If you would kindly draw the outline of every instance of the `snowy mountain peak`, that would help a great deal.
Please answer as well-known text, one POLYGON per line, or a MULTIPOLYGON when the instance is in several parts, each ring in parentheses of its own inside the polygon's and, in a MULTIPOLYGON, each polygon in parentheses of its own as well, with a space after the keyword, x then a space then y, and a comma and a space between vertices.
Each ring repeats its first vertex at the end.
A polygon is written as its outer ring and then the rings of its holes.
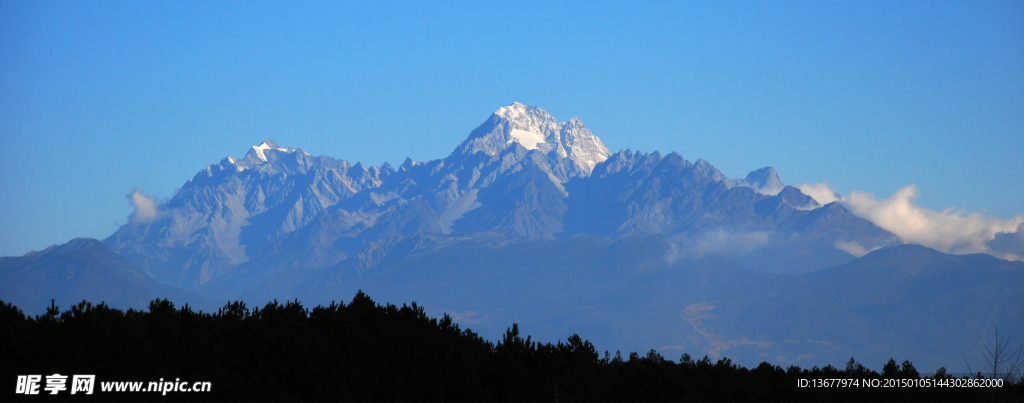
POLYGON ((272 140, 267 139, 261 144, 257 146, 253 146, 251 153, 254 153, 259 159, 263 161, 267 161, 265 151, 270 150, 274 150, 288 152, 294 151, 289 148, 287 149, 280 147, 277 143, 272 140))
POLYGON ((514 102, 508 106, 500 108, 494 112, 494 114, 507 119, 512 120, 516 120, 517 118, 528 114, 528 112, 531 108, 525 105, 518 102, 514 102))
POLYGON ((518 102, 515 102, 508 106, 500 108, 493 114, 508 121, 515 126, 522 129, 535 128, 555 122, 555 120, 548 112, 543 109, 538 107, 525 105, 518 102))
POLYGON ((505 144, 518 143, 528 150, 536 150, 543 144, 551 144, 552 137, 558 131, 559 125, 555 119, 547 112, 541 108, 528 106, 516 102, 493 113, 495 116, 507 123, 505 144))
POLYGON ((492 114, 491 118, 475 129, 466 140, 456 149, 456 153, 469 154, 480 152, 493 156, 518 144, 527 150, 534 151, 549 155, 557 160, 568 159, 569 169, 578 175, 585 176, 589 175, 595 165, 607 159, 611 154, 601 141, 583 126, 582 121, 575 117, 568 122, 560 123, 545 110, 515 102, 510 105, 499 109, 492 114))

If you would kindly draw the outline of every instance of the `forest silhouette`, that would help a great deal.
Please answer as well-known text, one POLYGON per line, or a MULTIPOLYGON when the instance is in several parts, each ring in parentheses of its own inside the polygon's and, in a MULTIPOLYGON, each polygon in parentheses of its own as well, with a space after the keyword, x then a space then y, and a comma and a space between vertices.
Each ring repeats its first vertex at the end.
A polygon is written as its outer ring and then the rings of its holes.
MULTIPOLYGON (((574 402, 675 401, 710 402, 915 400, 944 401, 1021 401, 1024 397, 1023 382, 1012 380, 1000 388, 903 387, 899 388, 862 387, 828 388, 797 387, 801 379, 954 379, 943 370, 923 376, 906 360, 901 365, 890 359, 879 373, 851 359, 844 367, 785 368, 765 362, 753 368, 745 368, 727 359, 694 358, 685 353, 679 360, 667 359, 652 349, 645 354, 598 352, 593 345, 576 334, 555 344, 534 342, 513 324, 499 341, 492 342, 455 323, 447 314, 439 319, 429 317, 421 305, 380 305, 360 291, 349 304, 334 303, 309 309, 294 301, 250 309, 242 302, 229 303, 215 313, 194 312, 188 305, 177 308, 168 300, 154 300, 147 311, 133 310, 123 311, 84 301, 64 311, 52 305, 44 315, 29 317, 11 303, 0 302, 0 374, 9 387, 3 394, 13 397, 15 377, 27 374, 95 374, 98 381, 155 381, 160 378, 212 382, 212 392, 168 394, 161 399, 273 401, 543 401, 574 402)), ((160 395, 98 393, 90 397, 104 400, 136 400, 160 395)), ((75 400, 88 400, 90 396, 74 396, 75 400)))

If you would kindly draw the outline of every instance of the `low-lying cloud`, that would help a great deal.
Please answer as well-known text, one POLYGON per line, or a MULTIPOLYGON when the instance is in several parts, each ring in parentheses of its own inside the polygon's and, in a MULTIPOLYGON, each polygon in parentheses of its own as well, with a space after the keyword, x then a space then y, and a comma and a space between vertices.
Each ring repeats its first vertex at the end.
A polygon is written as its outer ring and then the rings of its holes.
POLYGON ((1024 224, 1020 224, 1017 228, 1015 232, 1001 232, 996 234, 993 240, 987 242, 986 244, 992 251, 994 255, 1014 260, 1024 260, 1024 224))
POLYGON ((732 232, 722 229, 717 229, 702 234, 685 242, 671 242, 671 249, 666 255, 666 260, 669 264, 684 257, 700 257, 712 254, 744 254, 761 248, 767 245, 769 241, 769 233, 764 231, 748 232, 732 232))
POLYGON ((745 253, 765 246, 768 242, 768 234, 764 232, 735 233, 719 229, 717 230, 708 232, 701 236, 693 246, 692 250, 700 254, 711 254, 729 252, 745 253))
POLYGON ((156 218, 157 212, 157 201, 156 197, 151 197, 143 195, 143 188, 135 188, 132 193, 125 195, 131 205, 135 208, 129 219, 130 223, 135 224, 141 224, 151 222, 156 218))
POLYGON ((812 198, 821 205, 825 205, 840 200, 840 196, 833 190, 829 186, 826 182, 824 182, 817 184, 803 184, 795 186, 803 193, 812 198))
POLYGON ((859 243, 855 241, 844 241, 838 240, 832 245, 836 248, 847 252, 857 257, 860 257, 872 251, 879 249, 879 247, 869 248, 871 249, 866 248, 859 243))
MULTIPOLYGON (((962 210, 946 209, 940 213, 914 204, 918 188, 914 185, 905 186, 887 199, 879 200, 869 193, 854 191, 848 196, 839 196, 825 183, 812 185, 806 184, 797 187, 820 203, 830 199, 830 194, 853 214, 863 218, 897 235, 905 243, 919 244, 948 253, 962 254, 971 253, 988 253, 1005 259, 1024 260, 1024 215, 1019 215, 1007 220, 989 217, 977 212, 969 213, 962 210)), ((843 245, 850 249, 857 249, 850 245, 843 245)))

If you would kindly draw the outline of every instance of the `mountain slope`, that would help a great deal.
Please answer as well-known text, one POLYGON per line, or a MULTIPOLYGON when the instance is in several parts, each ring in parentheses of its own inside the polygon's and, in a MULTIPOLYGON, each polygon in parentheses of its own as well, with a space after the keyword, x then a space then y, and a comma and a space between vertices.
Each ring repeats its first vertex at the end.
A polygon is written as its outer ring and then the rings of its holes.
POLYGON ((144 309, 156 298, 170 299, 179 305, 188 304, 194 308, 208 311, 217 309, 223 303, 159 283, 99 241, 93 239, 79 238, 58 246, 53 246, 45 250, 20 257, 0 257, 0 299, 20 306, 29 314, 43 314, 53 298, 58 306, 67 307, 85 300, 95 303, 105 302, 112 307, 122 309, 144 309))
POLYGON ((392 172, 389 166, 369 167, 327 157, 313 157, 301 150, 286 149, 269 140, 250 150, 246 157, 238 160, 228 156, 218 164, 209 166, 190 180, 166 203, 161 204, 154 220, 147 222, 129 222, 104 241, 112 249, 130 260, 163 283, 189 288, 204 284, 246 261, 264 245, 308 224, 321 212, 367 188, 378 186, 392 172))
MULTIPOLYGON (((618 152, 597 167, 591 177, 571 180, 566 186, 568 195, 563 237, 581 233, 614 238, 639 233, 667 235, 677 242, 680 254, 691 256, 719 254, 752 269, 775 274, 794 274, 812 271, 847 262, 856 257, 840 247, 851 243, 867 249, 898 244, 896 236, 850 213, 839 204, 821 206, 795 188, 786 186, 771 195, 759 193, 749 186, 735 186, 704 159, 692 164, 675 152, 662 157, 658 152, 648 154, 626 150, 618 152)), ((772 168, 766 168, 756 172, 771 176, 772 168)))
POLYGON ((799 276, 778 294, 758 299, 738 327, 751 334, 774 334, 777 339, 795 341, 787 355, 812 354, 832 362, 839 362, 851 351, 863 351, 856 358, 869 362, 902 355, 933 368, 942 365, 959 367, 964 353, 977 365, 982 360, 980 339, 989 338, 996 325, 1004 335, 1024 335, 1024 300, 1019 292, 1024 286, 1024 262, 1011 262, 984 255, 950 255, 917 245, 901 245, 877 250, 849 263, 830 269, 799 276), (826 340, 830 343, 814 349, 811 340, 826 340))

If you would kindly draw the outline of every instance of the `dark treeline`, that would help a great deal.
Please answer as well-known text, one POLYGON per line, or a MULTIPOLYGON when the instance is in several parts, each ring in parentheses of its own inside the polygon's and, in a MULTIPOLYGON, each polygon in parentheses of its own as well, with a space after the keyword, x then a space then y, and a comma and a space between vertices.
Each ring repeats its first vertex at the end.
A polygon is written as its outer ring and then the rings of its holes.
MULTIPOLYGON (((147 311, 123 311, 83 302, 63 312, 52 306, 44 316, 28 317, 12 304, 0 303, 0 373, 6 396, 13 396, 17 374, 96 374, 95 400, 139 400, 352 401, 509 401, 513 402, 678 401, 709 402, 914 400, 949 401, 1021 401, 1024 390, 1020 384, 995 389, 941 388, 797 388, 799 379, 857 378, 862 379, 913 379, 922 377, 911 363, 890 361, 879 374, 851 360, 843 370, 832 367, 804 369, 793 366, 785 368, 764 363, 748 370, 727 360, 693 359, 687 354, 677 361, 666 359, 653 350, 645 354, 601 354, 588 342, 576 335, 556 344, 538 343, 522 337, 514 324, 496 344, 456 325, 447 315, 440 319, 429 318, 421 306, 378 305, 361 292, 349 303, 307 309, 297 302, 271 303, 262 308, 249 309, 241 302, 230 303, 214 314, 195 312, 185 305, 179 309, 166 300, 153 301, 147 311), (162 378, 212 382, 212 392, 160 394, 99 392, 99 381, 156 381, 162 378)), ((65 395, 66 400, 89 401, 90 397, 65 395)), ((940 371, 925 378, 951 378, 940 371)), ((25 396, 26 400, 47 400, 41 396, 25 396)))

